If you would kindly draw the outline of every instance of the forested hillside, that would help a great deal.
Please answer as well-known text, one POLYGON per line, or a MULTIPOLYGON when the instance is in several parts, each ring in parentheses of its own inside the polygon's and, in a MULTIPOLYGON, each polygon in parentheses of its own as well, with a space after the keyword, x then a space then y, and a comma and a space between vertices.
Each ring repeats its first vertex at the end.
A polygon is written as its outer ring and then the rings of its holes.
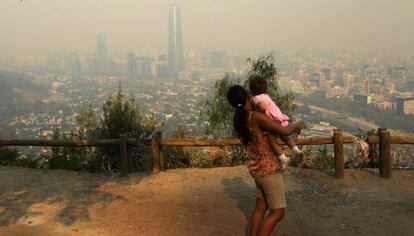
POLYGON ((44 109, 42 105, 41 99, 47 96, 47 88, 36 82, 32 76, 25 74, 18 73, 14 72, 4 71, 0 71, 0 119, 3 120, 17 115, 21 115, 33 112, 40 112, 44 109))

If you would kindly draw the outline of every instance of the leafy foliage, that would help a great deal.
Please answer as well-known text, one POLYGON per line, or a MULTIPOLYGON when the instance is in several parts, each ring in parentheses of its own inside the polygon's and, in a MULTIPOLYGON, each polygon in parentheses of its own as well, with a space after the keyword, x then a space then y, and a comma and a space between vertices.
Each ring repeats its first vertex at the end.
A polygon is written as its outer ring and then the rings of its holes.
MULTIPOLYGON (((157 126, 157 122, 150 117, 145 116, 132 97, 126 98, 123 93, 121 88, 118 88, 118 91, 109 98, 102 106, 102 113, 98 121, 94 122, 89 119, 85 120, 84 127, 91 127, 91 130, 86 129, 87 133, 92 134, 92 138, 101 139, 117 139, 122 134, 128 133, 129 137, 138 139, 149 138, 157 126), (96 127, 92 127, 94 123, 96 127)), ((120 162, 119 147, 99 147, 97 150, 97 154, 102 165, 101 168, 108 171, 117 170, 120 168, 120 162)), ((144 156, 134 157, 134 162, 140 162, 143 157, 144 156)), ((94 117, 89 115, 90 111, 84 117, 94 117)), ((131 163, 135 166, 140 166, 136 163, 131 163)), ((144 146, 140 145, 140 149, 144 146)))
POLYGON ((313 168, 318 169, 324 170, 328 169, 332 169, 334 166, 334 158, 332 153, 328 151, 327 146, 328 145, 323 145, 323 147, 321 148, 319 148, 318 153, 319 154, 314 164, 313 168))
POLYGON ((202 110, 200 111, 202 116, 205 117, 208 123, 206 126, 206 133, 218 137, 229 137, 233 136, 233 131, 232 124, 234 109, 228 104, 226 96, 229 88, 234 85, 239 84, 240 80, 225 76, 224 78, 216 81, 214 88, 214 93, 212 97, 206 99, 202 104, 202 110))
MULTIPOLYGON (((168 169, 187 168, 191 166, 191 158, 189 150, 188 149, 190 148, 178 147, 165 147, 164 149, 163 147, 164 161, 164 168, 168 169)), ((178 126, 176 130, 173 131, 172 136, 174 138, 179 139, 183 139, 188 138, 193 135, 184 127, 180 126, 178 126)))
POLYGON ((22 156, 17 149, 13 148, 8 148, 0 147, 0 165, 9 166, 14 166, 25 167, 34 168, 38 166, 38 161, 25 156, 22 156))
MULTIPOLYGON (((79 128, 70 132, 69 134, 60 134, 58 129, 54 131, 54 140, 66 140, 99 139, 118 139, 121 134, 127 134, 131 138, 142 139, 149 138, 154 130, 158 127, 158 123, 150 117, 145 115, 132 97, 127 98, 123 93, 121 87, 106 100, 102 107, 102 113, 97 116, 91 105, 82 109, 76 118, 79 128)), ((66 147, 55 147, 51 148, 52 154, 47 158, 48 168, 54 168, 81 170, 88 170, 92 172, 107 171, 118 171, 120 167, 120 157, 118 145, 111 147, 78 148, 66 147)), ((130 164, 133 170, 142 170, 149 166, 148 149, 143 143, 139 142, 128 150, 131 160, 130 164)))
POLYGON ((319 146, 313 146, 315 147, 308 146, 304 146, 302 150, 304 154, 304 158, 303 163, 299 164, 302 168, 309 168, 323 170, 332 169, 334 166, 334 159, 333 155, 332 150, 328 150, 328 149, 327 145, 321 145, 319 146))
MULTIPOLYGON (((267 83, 268 91, 269 96, 274 100, 277 105, 278 105, 282 112, 289 116, 291 116, 297 107, 293 102, 295 97, 291 92, 282 95, 278 92, 278 88, 277 81, 279 75, 278 70, 275 65, 275 59, 274 55, 270 54, 271 55, 262 56, 256 59, 249 58, 248 61, 251 65, 251 68, 248 74, 249 78, 252 76, 257 75, 265 79, 267 83)), ((249 79, 245 83, 245 87, 248 88, 249 79)))
MULTIPOLYGON (((91 158, 92 154, 90 149, 88 148, 79 147, 75 148, 71 147, 51 147, 52 152, 50 156, 46 156, 48 168, 53 169, 60 169, 81 170, 90 169, 89 162, 91 158)), ((61 134, 57 128, 53 135, 53 140, 61 140, 70 141, 77 140, 79 136, 75 131, 70 132, 70 134, 61 134)))
MULTIPOLYGON (((226 75, 223 79, 217 80, 213 89, 213 94, 202 103, 201 115, 208 123, 206 126, 206 133, 218 137, 226 138, 234 136, 232 122, 234 109, 227 103, 226 95, 229 88, 234 85, 239 84, 243 81, 239 78, 231 78, 226 75)), ((258 75, 265 79, 267 83, 269 96, 271 97, 284 113, 291 116, 296 108, 296 104, 293 104, 294 97, 292 93, 288 93, 284 95, 279 94, 277 85, 278 71, 275 65, 275 59, 273 55, 269 55, 265 56, 261 56, 256 59, 249 58, 248 61, 250 64, 250 70, 247 76, 258 75)), ((250 81, 245 79, 244 85, 248 90, 248 82, 250 81)))
MULTIPOLYGON (((229 88, 234 85, 239 84, 244 84, 245 89, 248 89, 248 79, 234 78, 226 76, 224 78, 216 81, 213 90, 213 94, 202 103, 200 112, 205 121, 207 121, 206 130, 206 134, 211 135, 215 137, 226 138, 234 137, 233 121, 234 109, 228 104, 226 96, 229 88)), ((268 93, 285 114, 292 115, 297 106, 293 104, 294 96, 290 93, 283 95, 279 94, 277 85, 278 71, 275 65, 275 59, 273 55, 268 55, 266 56, 261 56, 256 59, 248 59, 250 66, 250 70, 246 77, 250 77, 253 75, 259 75, 266 80, 268 87, 268 93)), ((245 152, 245 149, 241 147, 230 147, 225 151, 215 151, 216 156, 220 153, 220 155, 229 157, 228 165, 239 165, 244 163, 248 158, 245 152)), ((206 166, 209 167, 214 166, 217 161, 213 161, 212 164, 206 163, 199 163, 202 167, 206 166)), ((218 162, 220 162, 225 158, 220 158, 218 162)), ((208 161, 205 157, 202 161, 208 161)))
MULTIPOLYGON (((245 153, 245 149, 240 147, 206 147, 202 148, 198 147, 163 147, 165 169, 185 168, 189 167, 200 168, 208 168, 228 166, 237 166, 245 163, 248 158, 245 153)), ((180 139, 195 138, 194 133, 190 132, 184 127, 179 126, 172 134, 172 138, 180 139)))

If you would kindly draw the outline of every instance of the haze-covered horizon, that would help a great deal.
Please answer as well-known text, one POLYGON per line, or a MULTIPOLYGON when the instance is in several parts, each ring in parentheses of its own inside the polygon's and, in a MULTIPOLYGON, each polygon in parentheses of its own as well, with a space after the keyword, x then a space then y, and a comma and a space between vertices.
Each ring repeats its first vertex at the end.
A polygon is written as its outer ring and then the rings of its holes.
POLYGON ((6 0, 1 3, 0 12, 0 27, 2 31, 2 39, 0 45, 0 57, 4 58, 29 54, 50 53, 69 53, 73 52, 92 53, 96 52, 96 34, 103 33, 107 34, 110 54, 125 53, 130 50, 137 52, 154 51, 166 51, 168 39, 168 9, 172 2, 179 3, 181 9, 184 50, 222 50, 243 51, 266 50, 298 50, 307 48, 338 49, 366 48, 367 49, 393 51, 414 51, 414 30, 412 26, 413 18, 414 1, 404 0, 391 1, 385 0, 350 0, 346 1, 336 0, 292 0, 288 1, 264 0, 259 1, 247 0, 183 0, 179 1, 161 0, 40 0, 6 0))

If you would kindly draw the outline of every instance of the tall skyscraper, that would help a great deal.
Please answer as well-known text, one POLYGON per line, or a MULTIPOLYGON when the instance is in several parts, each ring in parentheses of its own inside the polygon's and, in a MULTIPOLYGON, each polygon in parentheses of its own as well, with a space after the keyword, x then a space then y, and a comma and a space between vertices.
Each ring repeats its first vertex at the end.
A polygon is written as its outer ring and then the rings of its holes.
POLYGON ((151 78, 153 77, 152 73, 151 64, 153 60, 151 57, 137 57, 136 60, 136 73, 139 78, 144 78, 146 79, 151 78))
POLYGON ((97 71, 98 75, 103 75, 107 74, 108 69, 107 66, 108 55, 107 38, 105 34, 99 34, 96 36, 97 44, 97 71))
POLYGON ((81 77, 81 64, 79 56, 76 54, 75 53, 72 57, 72 78, 75 79, 80 79, 81 77))
POLYGON ((128 68, 128 74, 130 77, 134 77, 132 76, 136 75, 137 64, 135 55, 131 52, 129 52, 127 56, 128 68))
POLYGON ((184 69, 184 59, 183 44, 182 37, 181 18, 179 6, 175 4, 170 6, 169 19, 169 41, 168 62, 170 74, 175 77, 177 76, 178 72, 184 69))
POLYGON ((107 40, 107 38, 105 34, 99 34, 96 36, 97 42, 97 56, 98 58, 102 58, 106 59, 108 55, 107 40))

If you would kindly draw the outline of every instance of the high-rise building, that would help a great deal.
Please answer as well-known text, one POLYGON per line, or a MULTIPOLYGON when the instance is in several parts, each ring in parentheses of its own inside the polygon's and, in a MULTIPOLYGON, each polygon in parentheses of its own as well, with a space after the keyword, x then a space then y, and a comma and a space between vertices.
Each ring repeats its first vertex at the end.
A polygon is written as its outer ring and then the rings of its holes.
POLYGON ((343 84, 349 91, 353 91, 354 85, 354 75, 351 73, 344 73, 343 76, 343 84))
POLYGON ((137 57, 136 60, 136 73, 139 78, 152 78, 153 76, 151 68, 151 64, 153 60, 151 57, 137 57))
POLYGON ((396 110, 397 114, 414 114, 414 99, 412 98, 402 98, 398 97, 397 99, 396 110))
POLYGON ((73 54, 71 66, 72 68, 72 78, 75 79, 80 79, 81 77, 81 63, 78 55, 76 53, 74 56, 73 54))
POLYGON ((170 75, 174 77, 177 77, 178 72, 184 69, 184 59, 183 44, 182 37, 181 18, 179 6, 175 4, 170 6, 169 19, 169 28, 168 63, 169 67, 170 75))
POLYGON ((331 80, 331 69, 329 68, 324 68, 320 70, 322 71, 321 72, 324 77, 325 80, 331 80))
POLYGON ((159 62, 155 64, 155 72, 156 78, 161 79, 167 79, 169 76, 169 68, 167 63, 159 62))
POLYGON ((108 49, 107 44, 107 38, 105 34, 99 34, 96 36, 97 44, 97 71, 98 75, 105 75, 107 72, 108 49))
POLYGON ((90 57, 88 61, 89 69, 89 75, 92 76, 97 76, 98 74, 98 62, 97 58, 93 56, 94 57, 90 57))
POLYGON ((136 59, 135 55, 131 52, 129 52, 127 56, 128 72, 128 76, 132 77, 132 76, 136 75, 136 68, 137 66, 136 59))
POLYGON ((311 83, 319 86, 320 78, 321 77, 319 73, 312 73, 309 75, 308 82, 310 82, 311 83))

